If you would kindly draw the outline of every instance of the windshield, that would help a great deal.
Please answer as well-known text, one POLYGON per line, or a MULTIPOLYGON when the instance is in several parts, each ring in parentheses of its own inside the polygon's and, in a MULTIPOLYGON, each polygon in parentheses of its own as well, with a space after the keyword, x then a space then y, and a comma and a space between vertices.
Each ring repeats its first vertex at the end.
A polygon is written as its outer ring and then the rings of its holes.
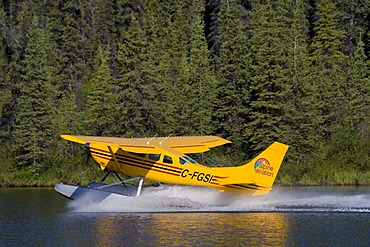
POLYGON ((188 163, 190 162, 185 159, 181 157, 179 159, 180 164, 184 165, 185 164, 190 164, 188 163))
POLYGON ((182 158, 193 164, 197 164, 197 162, 188 156, 183 156, 182 158))

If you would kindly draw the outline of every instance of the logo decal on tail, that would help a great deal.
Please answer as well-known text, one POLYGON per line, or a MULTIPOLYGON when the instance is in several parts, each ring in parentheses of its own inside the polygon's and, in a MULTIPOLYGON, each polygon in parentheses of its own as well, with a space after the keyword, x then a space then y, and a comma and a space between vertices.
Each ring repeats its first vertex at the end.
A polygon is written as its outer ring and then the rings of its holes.
POLYGON ((270 164, 268 160, 264 158, 260 158, 255 162, 254 166, 255 172, 260 174, 262 175, 274 177, 274 169, 270 164))

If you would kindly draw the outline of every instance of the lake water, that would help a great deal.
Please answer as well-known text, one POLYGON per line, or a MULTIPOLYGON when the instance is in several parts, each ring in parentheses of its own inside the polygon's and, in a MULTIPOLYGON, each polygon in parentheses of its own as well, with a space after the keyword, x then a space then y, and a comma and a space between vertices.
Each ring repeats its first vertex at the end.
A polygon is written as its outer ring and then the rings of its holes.
POLYGON ((210 189, 179 186, 165 186, 161 188, 151 188, 144 191, 142 196, 137 198, 119 198, 111 197, 100 203, 92 203, 92 198, 86 198, 76 201, 69 201, 51 189, 22 188, 0 189, 0 246, 370 246, 370 187, 276 187, 268 196, 251 198, 241 197, 230 197, 210 189))

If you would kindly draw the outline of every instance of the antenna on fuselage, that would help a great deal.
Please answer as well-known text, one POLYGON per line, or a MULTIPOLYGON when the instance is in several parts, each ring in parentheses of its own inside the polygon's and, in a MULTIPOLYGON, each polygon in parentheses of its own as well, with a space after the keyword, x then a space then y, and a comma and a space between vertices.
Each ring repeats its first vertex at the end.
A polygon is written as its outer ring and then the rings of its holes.
POLYGON ((166 137, 161 141, 160 142, 160 147, 164 141, 168 139, 171 135, 170 133, 170 135, 166 137))
POLYGON ((151 139, 147 141, 147 147, 153 139, 158 135, 156 133, 156 135, 151 138, 151 139))

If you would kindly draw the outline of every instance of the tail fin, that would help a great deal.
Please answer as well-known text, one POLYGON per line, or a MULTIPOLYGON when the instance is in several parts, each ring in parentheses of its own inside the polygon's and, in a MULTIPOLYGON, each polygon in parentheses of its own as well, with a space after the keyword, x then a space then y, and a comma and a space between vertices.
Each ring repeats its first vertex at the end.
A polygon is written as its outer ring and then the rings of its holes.
POLYGON ((251 182, 262 187, 271 188, 274 182, 284 157, 287 151, 289 146, 278 142, 275 142, 265 150, 251 161, 241 167, 247 174, 253 174, 251 177, 251 182))

